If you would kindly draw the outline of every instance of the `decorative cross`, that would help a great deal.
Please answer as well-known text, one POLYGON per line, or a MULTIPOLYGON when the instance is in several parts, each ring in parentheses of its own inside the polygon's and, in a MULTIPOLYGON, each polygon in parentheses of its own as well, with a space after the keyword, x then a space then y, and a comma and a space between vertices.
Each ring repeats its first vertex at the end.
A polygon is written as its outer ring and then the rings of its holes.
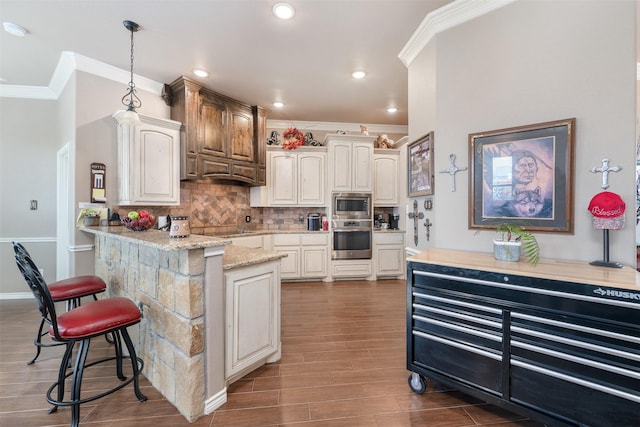
POLYGON ((467 167, 456 167, 455 162, 456 157, 453 153, 449 155, 450 164, 449 168, 441 170, 440 169, 440 173, 449 173, 451 177, 450 187, 451 193, 456 191, 455 179, 455 175, 457 172, 467 170, 467 167))
POLYGON ((414 220, 414 242, 416 247, 418 244, 419 239, 418 232, 418 219, 423 219, 424 217, 424 213, 422 212, 418 212, 418 204, 417 200, 414 199, 413 204, 413 212, 409 212, 408 215, 409 218, 414 220))
POLYGON ((430 227, 433 225, 427 217, 424 224, 426 228, 426 236, 428 242, 430 239, 430 227))
POLYGON ((608 181, 608 176, 609 172, 619 172, 622 168, 618 166, 609 166, 609 159, 604 158, 606 159, 602 159, 602 167, 594 167, 589 170, 593 173, 602 173, 602 183, 601 188, 606 190, 609 186, 608 181))

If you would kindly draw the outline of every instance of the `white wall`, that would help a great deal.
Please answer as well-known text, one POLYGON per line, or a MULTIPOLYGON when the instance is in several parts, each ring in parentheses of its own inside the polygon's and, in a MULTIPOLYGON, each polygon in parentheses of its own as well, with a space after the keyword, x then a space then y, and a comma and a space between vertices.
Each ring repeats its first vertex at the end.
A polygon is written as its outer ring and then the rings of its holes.
POLYGON ((468 134, 574 117, 576 121, 574 217, 574 234, 537 233, 543 257, 589 261, 602 258, 602 232, 593 229, 587 207, 592 196, 600 191, 601 176, 589 172, 590 167, 599 166, 602 158, 611 158, 611 165, 622 165, 622 171, 611 175, 609 190, 619 193, 628 205, 627 225, 623 231, 611 231, 611 259, 635 266, 635 225, 633 209, 635 202, 636 4, 633 0, 608 1, 604 0, 548 2, 521 0, 437 34, 409 67, 409 134, 411 141, 424 133, 423 123, 429 123, 435 114, 435 198, 434 209, 435 246, 489 252, 495 232, 468 230, 468 172, 457 173, 457 192, 448 191, 449 176, 436 172, 448 167, 450 153, 456 154, 458 166, 469 166, 468 134), (425 99, 431 92, 435 93, 435 113, 431 98, 425 99), (435 89, 429 88, 435 67, 435 89))

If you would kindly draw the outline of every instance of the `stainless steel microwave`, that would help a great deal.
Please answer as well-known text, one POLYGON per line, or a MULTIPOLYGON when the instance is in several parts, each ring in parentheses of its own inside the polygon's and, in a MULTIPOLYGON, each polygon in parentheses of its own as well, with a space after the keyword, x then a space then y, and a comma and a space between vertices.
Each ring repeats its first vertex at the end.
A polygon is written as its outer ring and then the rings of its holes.
POLYGON ((372 197, 370 193, 333 193, 332 202, 332 213, 333 219, 372 219, 372 197))

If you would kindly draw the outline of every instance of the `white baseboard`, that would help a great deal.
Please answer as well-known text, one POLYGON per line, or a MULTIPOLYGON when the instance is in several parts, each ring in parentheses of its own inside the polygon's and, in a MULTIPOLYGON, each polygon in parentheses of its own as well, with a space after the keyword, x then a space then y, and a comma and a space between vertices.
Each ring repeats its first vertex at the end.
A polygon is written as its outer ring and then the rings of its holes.
POLYGON ((227 401, 227 391, 226 386, 224 389, 217 393, 213 396, 209 398, 205 401, 205 414, 208 415, 221 406, 227 401))
POLYGON ((0 293, 0 300, 16 300, 29 299, 33 299, 33 294, 30 292, 8 292, 4 293, 0 293))

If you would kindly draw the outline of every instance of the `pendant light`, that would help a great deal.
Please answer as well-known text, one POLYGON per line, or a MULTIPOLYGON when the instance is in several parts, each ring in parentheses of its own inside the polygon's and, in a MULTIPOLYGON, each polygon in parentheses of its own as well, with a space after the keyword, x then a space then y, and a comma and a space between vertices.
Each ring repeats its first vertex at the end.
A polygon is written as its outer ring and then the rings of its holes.
POLYGON ((134 41, 133 34, 139 30, 139 25, 132 21, 126 20, 122 22, 124 26, 131 34, 131 44, 130 67, 130 80, 127 93, 122 97, 122 103, 128 108, 125 110, 117 113, 117 119, 119 123, 135 126, 142 124, 135 108, 140 108, 142 104, 136 93, 133 70, 134 60, 134 41))

